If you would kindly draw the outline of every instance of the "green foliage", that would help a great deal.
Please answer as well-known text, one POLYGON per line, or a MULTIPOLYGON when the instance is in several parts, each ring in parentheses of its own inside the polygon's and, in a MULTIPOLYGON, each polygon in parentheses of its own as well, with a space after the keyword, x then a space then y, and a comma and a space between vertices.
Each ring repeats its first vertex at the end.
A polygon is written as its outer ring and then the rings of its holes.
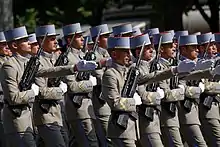
POLYGON ((77 13, 78 11, 82 16, 86 18, 90 16, 92 16, 92 12, 87 10, 86 11, 84 7, 81 7, 77 9, 77 13))
POLYGON ((25 25, 27 28, 28 32, 33 32, 36 27, 36 23, 39 19, 38 17, 37 19, 38 11, 34 8, 29 8, 31 9, 26 9, 26 14, 23 16, 16 15, 16 20, 17 24, 16 27, 25 25))
POLYGON ((48 10, 47 9, 46 14, 48 17, 49 19, 50 17, 49 22, 50 24, 54 24, 56 26, 61 27, 62 25, 63 18, 64 14, 64 11, 61 10, 57 7, 53 7, 53 9, 52 10, 48 10))

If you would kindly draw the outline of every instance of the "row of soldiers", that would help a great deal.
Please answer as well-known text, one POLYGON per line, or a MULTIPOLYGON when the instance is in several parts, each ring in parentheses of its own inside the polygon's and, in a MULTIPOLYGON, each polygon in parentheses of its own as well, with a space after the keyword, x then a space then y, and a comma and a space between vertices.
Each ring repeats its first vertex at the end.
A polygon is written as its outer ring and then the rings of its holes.
POLYGON ((125 24, 113 27, 111 32, 106 24, 101 25, 90 28, 90 36, 84 38, 80 23, 63 26, 63 41, 65 45, 61 45, 62 49, 58 49, 57 35, 54 25, 37 26, 34 34, 28 35, 25 26, 5 31, 0 33, 0 52, 2 61, 1 70, 2 99, 1 103, 2 113, 1 136, 2 146, 15 147, 33 147, 37 146, 54 147, 66 147, 70 146, 89 147, 105 147, 109 146, 118 147, 153 146, 158 147, 183 146, 184 141, 190 146, 220 146, 220 132, 219 95, 220 86, 219 82, 220 68, 218 64, 218 51, 216 46, 220 40, 220 34, 193 34, 189 35, 187 31, 169 31, 161 32, 156 28, 142 32, 130 24, 125 24), (21 83, 31 60, 33 56, 39 57, 39 67, 34 74, 34 79, 30 87, 24 90, 21 83), (125 86, 129 79, 130 71, 137 68, 136 73, 135 87, 125 86), (134 94, 128 96, 121 93, 126 89, 134 90, 134 94), (61 67, 57 61, 61 55, 66 57, 61 67), (73 137, 76 144, 70 144, 69 136, 73 137), (54 84, 58 79, 62 79, 58 84, 54 84))

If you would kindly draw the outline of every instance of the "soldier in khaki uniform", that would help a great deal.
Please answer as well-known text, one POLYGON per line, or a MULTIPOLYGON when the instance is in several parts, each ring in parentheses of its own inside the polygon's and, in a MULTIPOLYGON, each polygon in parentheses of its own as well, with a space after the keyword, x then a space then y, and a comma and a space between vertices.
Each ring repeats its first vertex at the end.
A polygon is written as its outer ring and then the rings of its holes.
MULTIPOLYGON (((202 128, 203 135, 209 147, 210 146, 220 146, 220 120, 219 101, 218 94, 220 94, 218 90, 220 86, 218 80, 210 80, 206 79, 204 81, 205 87, 205 91, 201 94, 200 101, 199 109, 200 111, 200 118, 202 125, 201 130, 202 128)), ((215 39, 213 34, 209 33, 208 33, 197 36, 198 42, 200 44, 200 48, 202 51, 202 48, 205 49, 209 42, 211 37, 211 43, 209 44, 208 51, 207 50, 209 58, 214 56, 213 52, 216 48, 216 47, 214 43, 215 39)))
MULTIPOLYGON (((183 100, 184 98, 184 92, 185 90, 183 85, 178 85, 180 83, 176 83, 177 87, 171 87, 171 81, 172 80, 169 79, 162 81, 159 82, 161 88, 164 90, 165 94, 165 98, 163 99, 161 104, 162 108, 160 120, 161 120, 162 136, 163 142, 165 147, 174 146, 183 147, 183 145, 179 129, 179 125, 178 112, 177 105, 178 101, 183 100)), ((158 34, 153 36, 154 44, 158 44, 160 36, 162 36, 162 39, 160 51, 161 56, 159 62, 162 69, 165 69, 170 68, 171 64, 170 65, 169 59, 174 57, 175 48, 173 44, 173 35, 170 33, 165 33, 161 34, 158 34)))
MULTIPOLYGON (((94 123, 95 119, 96 119, 92 102, 92 96, 93 86, 96 86, 97 82, 96 78, 92 76, 89 76, 89 78, 84 80, 78 79, 78 75, 81 73, 76 73, 75 75, 67 76, 65 78, 65 82, 67 83, 68 87, 67 96, 65 99, 65 106, 67 117, 67 121, 70 123, 72 131, 76 138, 76 141, 79 147, 84 147, 88 146, 95 147, 99 146, 96 134, 94 123)), ((68 54, 69 65, 74 64, 84 58, 84 54, 81 50, 83 46, 83 42, 84 40, 82 35, 83 31, 82 31, 79 23, 75 23, 77 24, 71 24, 63 27, 63 32, 65 40, 70 48, 70 52, 68 54), (70 44, 71 41, 73 36, 74 36, 72 44, 70 44)))
MULTIPOLYGON (((207 147, 205 146, 207 146, 200 129, 199 110, 198 106, 199 102, 199 98, 204 89, 204 84, 198 81, 192 80, 188 81, 184 81, 185 83, 185 98, 184 100, 180 102, 179 115, 180 122, 181 126, 181 131, 183 135, 183 139, 187 142, 189 146, 207 147)), ((181 52, 182 53, 181 60, 191 60, 197 62, 198 58, 196 57, 198 56, 197 41, 196 35, 188 35, 186 36, 182 36, 181 35, 179 44, 181 52)))
MULTIPOLYGON (((0 70, 1 68, 4 63, 5 62, 7 61, 10 55, 10 52, 9 54, 10 50, 9 51, 8 46, 6 42, 5 35, 4 37, 4 32, 0 32, 0 70)), ((4 131, 2 118, 0 115, 0 147, 2 147, 6 146, 5 138, 4 135, 4 131)), ((2 110, 4 105, 4 97, 2 87, 0 84, 0 114, 2 114, 2 110)))
POLYGON ((140 56, 139 54, 142 44, 143 44, 145 40, 146 42, 143 55, 143 60, 141 61, 140 68, 140 72, 142 75, 146 75, 150 77, 152 77, 147 83, 138 87, 138 91, 142 99, 143 103, 139 108, 139 121, 140 129, 141 141, 144 147, 145 146, 163 146, 160 136, 161 132, 160 131, 160 124, 159 120, 160 108, 160 102, 161 100, 164 96, 164 91, 158 87, 156 91, 149 91, 148 88, 148 84, 150 87, 150 84, 154 82, 154 83, 172 77, 177 74, 181 74, 182 73, 191 71, 194 66, 195 65, 189 62, 182 62, 176 67, 170 68, 160 72, 156 71, 149 73, 151 62, 148 62, 151 60, 153 51, 151 43, 148 35, 146 34, 142 35, 131 38, 131 50, 132 52, 135 57, 140 56), (153 76, 150 75, 155 75, 153 76))
POLYGON ((36 95, 38 95, 39 89, 37 86, 32 86, 32 89, 25 91, 20 91, 18 84, 20 82, 24 69, 25 64, 29 59, 25 57, 30 53, 30 46, 27 39, 28 37, 25 26, 24 27, 17 28, 5 32, 6 39, 10 48, 14 55, 14 56, 9 59, 2 67, 2 77, 1 82, 4 93, 5 103, 3 110, 3 118, 4 130, 6 135, 7 145, 10 147, 24 146, 31 147, 35 147, 36 145, 33 136, 33 130, 31 116, 31 112, 28 106, 28 102, 33 100, 36 95), (12 111, 16 108, 21 110, 20 114, 15 112, 17 111, 12 111))
MULTIPOLYGON (((109 117, 111 113, 110 107, 108 105, 105 101, 101 96, 101 84, 102 78, 105 68, 104 66, 103 68, 93 71, 92 75, 97 78, 97 84, 94 88, 93 86, 93 97, 92 97, 95 115, 96 115, 97 122, 96 125, 97 125, 96 130, 100 143, 100 146, 106 147, 111 145, 110 139, 107 138, 107 132, 109 117)), ((111 32, 109 30, 107 24, 103 24, 101 25, 90 28, 92 29, 89 30, 94 43, 96 41, 96 37, 100 31, 100 35, 98 39, 98 47, 95 51, 96 58, 96 62, 100 63, 102 62, 106 62, 104 63, 108 64, 110 60, 111 63, 111 60, 107 50, 107 40, 111 32)))
MULTIPOLYGON (((58 87, 49 87, 48 78, 37 78, 36 76, 35 83, 40 86, 40 92, 37 98, 34 103, 33 113, 34 115, 34 122, 38 129, 39 134, 43 140, 46 146, 50 147, 51 146, 61 146, 65 147, 68 146, 68 142, 65 143, 65 137, 61 129, 63 125, 62 122, 61 110, 60 106, 59 101, 64 98, 64 94, 67 90, 67 86, 65 83, 61 82, 58 87)), ((40 58, 40 71, 44 69, 53 70, 53 76, 62 76, 75 74, 76 70, 79 70, 79 65, 85 61, 81 61, 72 65, 62 66, 58 66, 54 67, 53 65, 55 61, 53 54, 53 52, 57 50, 57 42, 56 38, 57 34, 56 34, 54 25, 47 25, 36 28, 36 36, 39 44, 42 44, 42 41, 47 32, 49 37, 46 37, 45 41, 42 46, 44 50, 40 58)), ((88 68, 83 65, 84 70, 88 68)), ((96 66, 93 66, 94 70, 96 66)))
MULTIPOLYGON (((162 89, 159 90, 154 92, 147 91, 146 88, 148 84, 146 84, 138 87, 138 92, 140 95, 143 103, 139 108, 139 121, 140 137, 142 146, 144 146, 163 147, 163 145, 160 137, 161 133, 160 128, 159 111, 156 106, 160 106, 160 102, 163 97, 164 97, 164 93, 162 89)), ((138 57, 143 43, 146 41, 142 60, 140 64, 140 73, 143 74, 148 74, 149 72, 149 62, 147 61, 150 61, 152 57, 153 50, 148 34, 143 35, 131 38, 131 50, 134 56, 134 57, 138 57)), ((174 75, 170 73, 170 77, 174 75)))
POLYGON ((118 38, 110 37, 108 40, 108 48, 113 61, 111 68, 107 69, 104 74, 102 80, 102 90, 103 98, 106 100, 110 107, 112 112, 110 118, 107 132, 108 136, 112 141, 113 145, 116 147, 135 147, 136 134, 135 127, 135 119, 131 116, 129 114, 128 122, 126 123, 127 127, 125 128, 119 125, 118 121, 121 120, 118 118, 120 114, 130 113, 136 111, 136 105, 140 105, 142 103, 140 97, 137 93, 135 93, 134 98, 131 98, 121 97, 121 92, 127 75, 128 69, 126 66, 128 64, 130 57, 130 42, 129 37, 124 37, 118 38))

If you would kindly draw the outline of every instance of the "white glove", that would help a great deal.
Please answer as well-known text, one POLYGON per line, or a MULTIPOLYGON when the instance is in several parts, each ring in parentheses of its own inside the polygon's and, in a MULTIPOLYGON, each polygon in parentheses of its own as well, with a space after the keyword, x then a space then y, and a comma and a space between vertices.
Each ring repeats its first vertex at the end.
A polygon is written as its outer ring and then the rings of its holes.
POLYGON ((67 91, 67 84, 61 81, 59 87, 63 92, 64 93, 68 92, 67 91))
POLYGON ((141 105, 142 103, 141 97, 135 92, 134 96, 133 97, 135 101, 135 105, 141 105))
POLYGON ((178 85, 179 89, 180 87, 185 93, 185 89, 184 85, 178 85))
POLYGON ((91 81, 93 86, 96 86, 97 85, 97 81, 96 77, 90 76, 89 80, 91 81))
POLYGON ((79 61, 76 65, 77 71, 86 71, 95 70, 97 66, 96 62, 94 61, 90 61, 83 60, 79 61))
POLYGON ((178 64, 177 68, 177 72, 180 73, 187 73, 191 71, 195 68, 196 64, 194 61, 188 60, 183 60, 185 61, 182 61, 178 64))
POLYGON ((211 60, 199 60, 196 64, 195 70, 204 70, 212 67, 215 61, 210 59, 211 60))
POLYGON ((156 92, 161 96, 158 98, 163 99, 165 96, 164 90, 159 87, 157 87, 157 91, 156 92))
POLYGON ((201 90, 201 92, 204 92, 205 90, 205 85, 201 82, 200 81, 199 86, 201 90))
POLYGON ((37 86, 34 82, 31 87, 31 88, 33 91, 36 97, 39 93, 39 86, 37 86))
POLYGON ((106 61, 106 66, 109 67, 112 65, 112 58, 107 58, 106 61))

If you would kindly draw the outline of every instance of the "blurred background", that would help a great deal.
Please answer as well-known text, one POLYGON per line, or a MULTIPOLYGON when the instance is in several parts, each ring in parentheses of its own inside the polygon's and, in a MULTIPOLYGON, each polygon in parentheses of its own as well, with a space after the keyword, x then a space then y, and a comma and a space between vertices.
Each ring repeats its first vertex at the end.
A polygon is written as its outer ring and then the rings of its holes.
POLYGON ((121 23, 129 22, 134 26, 143 29, 158 27, 161 31, 173 29, 176 31, 186 29, 191 33, 197 32, 199 31, 204 33, 210 31, 215 32, 219 32, 219 6, 220 0, 0 0, 0 31, 24 25, 28 28, 29 33, 33 32, 36 26, 53 23, 57 26, 57 31, 61 33, 60 28, 64 25, 72 23, 80 22, 84 30, 88 30, 90 26, 98 25, 103 23, 107 23, 111 27, 121 23))

